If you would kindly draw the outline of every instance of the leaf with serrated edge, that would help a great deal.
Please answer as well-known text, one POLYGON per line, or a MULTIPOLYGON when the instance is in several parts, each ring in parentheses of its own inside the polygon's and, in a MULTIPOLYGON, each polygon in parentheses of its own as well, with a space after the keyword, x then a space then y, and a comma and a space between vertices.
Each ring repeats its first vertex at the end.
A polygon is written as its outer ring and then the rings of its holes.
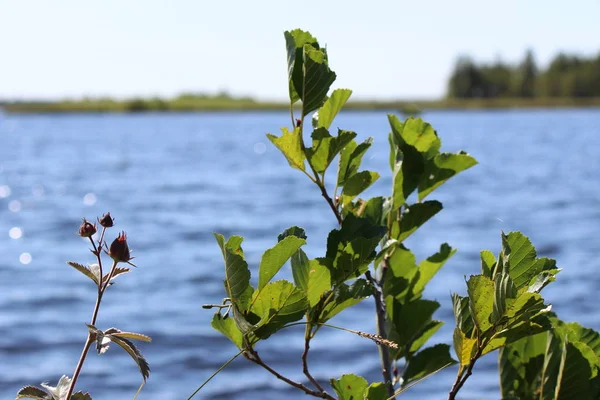
POLYGON ((275 320, 289 322, 293 320, 301 318, 307 307, 307 299, 303 292, 297 288, 290 282, 283 280, 271 282, 266 285, 262 291, 255 293, 250 311, 257 315, 261 318, 259 325, 263 326, 275 320))
POLYGON ((378 180, 380 175, 376 172, 368 171, 363 171, 355 174, 346 180, 343 188, 341 197, 342 201, 341 202, 343 206, 346 206, 349 202, 368 188, 376 181, 378 180))
POLYGON ((309 261, 307 256, 305 252, 300 248, 291 258, 291 265, 293 277, 295 285, 306 293, 307 293, 308 289, 309 271, 309 261))
POLYGON ((461 172, 477 164, 477 160, 464 152, 456 154, 446 153, 437 154, 433 159, 426 162, 424 171, 420 178, 418 188, 418 195, 419 201, 422 201, 425 197, 452 177, 461 172))
POLYGON ((77 392, 71 396, 71 400, 92 400, 92 398, 90 394, 89 393, 77 392))
POLYGON ((327 62, 326 51, 323 49, 318 49, 309 44, 304 44, 304 73, 303 90, 299 94, 303 104, 302 115, 305 116, 322 106, 324 102, 330 87, 336 78, 336 74, 329 67, 327 62))
POLYGON ((339 397, 339 400, 358 400, 364 398, 368 383, 363 377, 352 374, 345 374, 340 377, 340 379, 331 379, 330 381, 333 388, 339 397))
POLYGON ((329 129, 335 117, 343 107, 353 92, 349 89, 337 89, 332 92, 330 97, 328 98, 318 112, 318 120, 317 127, 323 127, 329 129))
POLYGON ((243 337, 242 333, 238 328, 233 318, 225 318, 219 314, 215 313, 211 322, 211 326, 216 330, 220 332, 230 340, 240 349, 242 349, 243 343, 243 337))
POLYGON ((223 235, 214 233, 218 243, 221 248, 225 263, 225 272, 226 276, 225 283, 228 296, 231 298, 232 302, 237 303, 239 308, 243 311, 246 309, 249 298, 247 298, 250 278, 250 273, 248 265, 244 259, 242 250, 240 246, 243 238, 238 236, 233 236, 225 243, 223 235))
POLYGON ((21 399, 26 399, 47 400, 49 394, 45 391, 36 387, 32 386, 25 386, 18 391, 17 395, 16 400, 21 399))
POLYGON ((130 339, 139 340, 147 342, 151 342, 152 340, 150 337, 142 334, 130 332, 126 332, 120 331, 119 332, 111 333, 111 336, 114 336, 122 338, 130 339))
POLYGON ((303 50, 305 44, 311 44, 318 49, 319 46, 317 40, 310 33, 299 29, 284 32, 285 42, 286 40, 288 72, 289 94, 291 104, 293 104, 300 99, 300 95, 303 91, 303 50))
POLYGON ((305 169, 305 154, 303 150, 303 141, 300 129, 296 128, 292 131, 290 131, 286 128, 282 128, 282 136, 278 137, 271 134, 267 134, 267 138, 281 151, 286 158, 291 167, 304 171, 305 169))
POLYGON ((434 200, 414 204, 406 208, 402 214, 401 214, 399 226, 399 235, 394 238, 399 241, 403 241, 415 232, 421 226, 443 209, 442 203, 434 200))
POLYGON ((309 270, 308 279, 307 296, 310 306, 313 307, 318 303, 321 298, 322 294, 331 289, 331 275, 330 270, 331 266, 327 266, 330 260, 325 258, 318 258, 309 261, 309 270))
MULTIPOLYGON (((118 266, 114 268, 114 271, 112 276, 111 281, 115 279, 117 276, 130 272, 130 269, 125 267, 118 267, 118 266)), ((105 283, 108 279, 109 274, 108 276, 108 274, 103 277, 103 282, 105 283)))
POLYGON ((438 344, 424 349, 415 355, 410 361, 403 375, 402 387, 403 387, 412 382, 420 379, 434 372, 438 371, 445 366, 457 363, 450 355, 450 346, 446 344, 438 344))
POLYGON ((259 268, 259 279, 258 290, 260 291, 275 275, 282 267, 292 255, 296 253, 299 248, 307 242, 305 240, 294 236, 289 236, 278 242, 274 247, 273 247, 265 251, 262 257, 259 268))
POLYGON ((411 285, 414 299, 420 297, 426 285, 447 261, 451 257, 458 251, 454 249, 446 243, 445 243, 440 246, 440 250, 435 254, 424 260, 419 263, 418 272, 413 279, 411 285))
POLYGON ((99 285, 99 278, 93 273, 91 269, 81 264, 74 262, 70 261, 66 263, 83 274, 99 285))
POLYGON ((118 337, 111 336, 112 341, 116 344, 123 348, 134 360, 138 366, 141 374, 145 382, 149 376, 150 370, 149 365, 137 347, 133 343, 126 339, 118 337))
POLYGON ((492 326, 490 319, 493 311, 494 291, 494 282, 488 277, 481 275, 474 276, 471 276, 467 282, 468 292, 470 303, 471 312, 474 318, 475 323, 479 330, 482 334, 489 330, 492 326))
POLYGON ((473 339, 466 337, 462 330, 455 328, 454 333, 454 348, 460 364, 461 366, 465 366, 469 364, 476 351, 477 339, 473 338, 473 339))
POLYGON ((480 252, 481 262, 482 274, 490 278, 492 278, 492 272, 494 268, 494 264, 496 263, 496 258, 491 251, 487 250, 483 250, 480 252))

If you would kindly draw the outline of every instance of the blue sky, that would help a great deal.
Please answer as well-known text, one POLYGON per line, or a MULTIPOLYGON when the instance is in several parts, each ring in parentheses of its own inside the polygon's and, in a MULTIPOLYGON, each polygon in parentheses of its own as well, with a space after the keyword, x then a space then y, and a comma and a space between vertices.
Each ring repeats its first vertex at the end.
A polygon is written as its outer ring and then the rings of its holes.
POLYGON ((534 49, 538 64, 544 67, 559 50, 593 56, 600 51, 600 0, 507 0, 503 1, 439 0, 385 1, 381 0, 313 1, 292 2, 280 0, 225 1, 181 0, 103 0, 99 1, 63 0, 0 0, 0 98, 54 98, 90 96, 172 96, 184 91, 209 92, 225 90, 238 95, 249 95, 264 99, 284 99, 287 94, 285 50, 282 31, 297 28, 308 30, 328 47, 331 67, 339 74, 335 87, 352 87, 355 99, 434 98, 444 95, 448 76, 458 55, 469 54, 479 61, 493 61, 498 58, 511 62, 519 61, 528 47, 534 49))

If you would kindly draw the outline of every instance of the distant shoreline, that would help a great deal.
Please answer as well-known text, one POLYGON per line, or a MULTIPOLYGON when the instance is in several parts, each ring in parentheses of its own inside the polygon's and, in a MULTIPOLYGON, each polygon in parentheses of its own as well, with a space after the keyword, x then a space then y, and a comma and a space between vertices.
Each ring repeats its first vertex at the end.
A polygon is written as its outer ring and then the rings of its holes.
MULTIPOLYGON (((151 99, 116 100, 104 99, 31 102, 27 101, 13 102, 0 102, 0 108, 8 113, 97 113, 110 112, 114 113, 157 112, 195 112, 218 111, 268 111, 289 110, 289 105, 284 102, 271 102, 259 101, 247 98, 198 97, 185 99, 179 98, 171 100, 151 99)), ((581 98, 509 98, 473 99, 409 100, 389 101, 365 100, 351 101, 346 105, 345 110, 396 110, 410 114, 417 114, 422 111, 433 110, 503 109, 562 108, 600 108, 600 97, 581 98)))

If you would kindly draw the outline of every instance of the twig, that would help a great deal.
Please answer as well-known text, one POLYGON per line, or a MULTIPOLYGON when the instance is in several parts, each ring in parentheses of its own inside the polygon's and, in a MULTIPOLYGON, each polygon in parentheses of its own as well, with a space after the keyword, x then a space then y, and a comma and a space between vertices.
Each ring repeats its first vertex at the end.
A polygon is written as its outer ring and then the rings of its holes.
MULTIPOLYGON (((386 321, 386 312, 385 305, 383 301, 383 294, 377 282, 371 275, 370 271, 365 272, 365 278, 372 283, 375 288, 376 292, 374 296, 377 318, 377 334, 387 340, 385 323, 386 321)), ((394 398, 394 389, 392 383, 392 378, 390 368, 391 365, 389 349, 385 346, 379 346, 382 373, 386 387, 388 398, 394 398)))
POLYGON ((191 400, 202 388, 220 372, 225 368, 239 356, 243 353, 243 350, 239 352, 226 362, 218 369, 207 379, 193 392, 187 400, 191 400))
POLYGON ((249 360, 261 366, 277 378, 287 383, 292 386, 305 392, 305 393, 314 397, 326 399, 331 400, 335 400, 335 398, 326 392, 319 392, 312 390, 304 385, 298 382, 296 382, 282 375, 273 369, 263 361, 255 350, 251 349, 246 351, 244 354, 249 360))
POLYGON ((326 392, 323 388, 315 378, 310 374, 308 366, 308 353, 310 346, 310 341, 312 337, 311 332, 312 327, 309 323, 306 327, 305 340, 305 346, 304 351, 302 355, 303 371, 305 375, 309 380, 315 387, 317 389, 321 392, 326 392))
POLYGON ((481 356, 484 348, 486 347, 487 343, 486 343, 479 346, 477 351, 475 355, 471 359, 466 371, 460 371, 455 381, 449 394, 448 400, 455 400, 457 394, 462 387, 465 383, 468 378, 472 375, 472 371, 474 366, 476 362, 481 356))

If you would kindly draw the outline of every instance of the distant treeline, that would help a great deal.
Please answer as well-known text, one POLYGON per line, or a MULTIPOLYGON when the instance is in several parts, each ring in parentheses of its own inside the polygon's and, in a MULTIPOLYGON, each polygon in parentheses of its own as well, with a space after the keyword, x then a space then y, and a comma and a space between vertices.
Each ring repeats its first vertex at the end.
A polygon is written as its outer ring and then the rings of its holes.
POLYGON ((595 58, 589 58, 559 54, 553 59, 547 69, 542 70, 537 67, 533 52, 529 50, 522 61, 517 65, 512 65, 499 61, 492 64, 476 64, 470 57, 463 57, 459 58, 449 81, 448 94, 449 98, 579 98, 600 97, 600 54, 595 58))

